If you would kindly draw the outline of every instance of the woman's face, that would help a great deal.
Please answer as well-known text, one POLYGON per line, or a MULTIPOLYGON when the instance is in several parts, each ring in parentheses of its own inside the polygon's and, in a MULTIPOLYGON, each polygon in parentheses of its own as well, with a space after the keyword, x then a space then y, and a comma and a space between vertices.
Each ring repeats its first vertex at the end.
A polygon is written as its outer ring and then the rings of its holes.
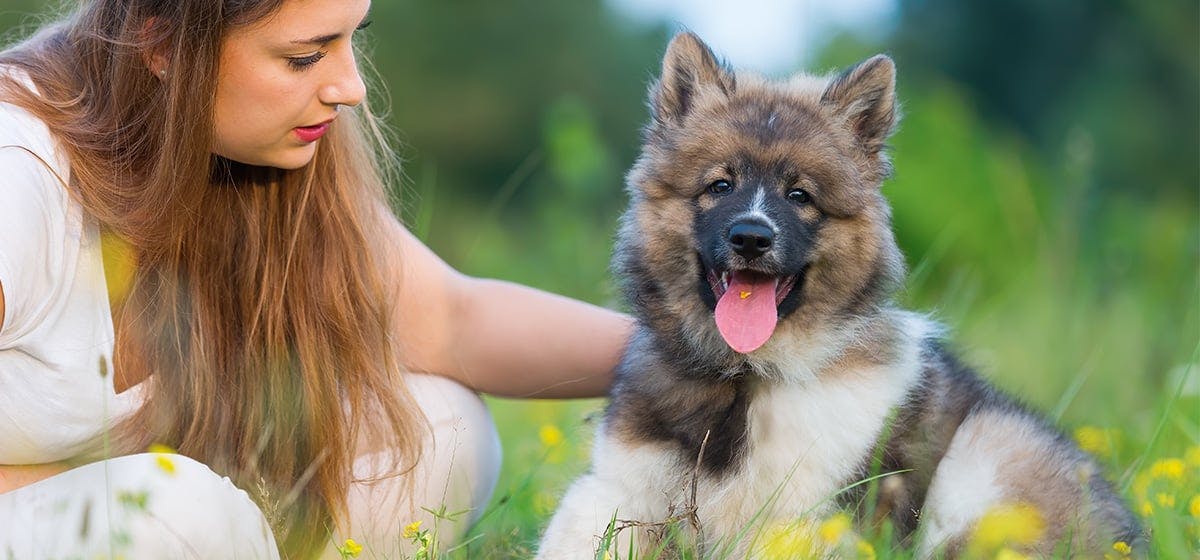
POLYGON ((215 105, 215 154, 247 164, 290 169, 302 167, 313 158, 317 143, 337 114, 340 105, 354 106, 363 100, 365 87, 359 74, 351 42, 353 33, 364 26, 371 0, 286 0, 277 12, 261 21, 231 31, 223 42, 219 61, 215 105))

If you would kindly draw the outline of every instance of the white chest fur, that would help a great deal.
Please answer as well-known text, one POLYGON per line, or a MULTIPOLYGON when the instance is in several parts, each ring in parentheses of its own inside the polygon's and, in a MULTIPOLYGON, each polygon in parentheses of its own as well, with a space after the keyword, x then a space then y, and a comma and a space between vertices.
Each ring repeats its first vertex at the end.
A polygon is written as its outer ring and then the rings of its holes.
MULTIPOLYGON (((684 513, 694 504, 705 542, 745 554, 749 539, 763 524, 826 516, 838 491, 854 482, 871 453, 891 413, 920 378, 922 342, 935 328, 920 317, 898 312, 890 316, 895 335, 881 352, 893 357, 885 365, 859 359, 856 365, 840 365, 838 348, 854 347, 861 354, 867 348, 852 331, 825 337, 826 344, 778 344, 777 348, 813 348, 814 353, 780 352, 764 357, 775 375, 765 376, 750 397, 747 444, 737 466, 717 478, 702 474, 696 478, 695 502, 691 502, 695 457, 682 457, 677 446, 668 442, 630 440, 600 429, 595 445, 593 472, 574 483, 548 529, 538 558, 591 558, 595 548, 579 548, 582 541, 594 544, 612 518, 654 524, 684 513)), ((626 550, 633 530, 619 533, 617 550, 626 550)), ((642 535, 639 545, 657 542, 642 535)))
POLYGON ((824 515, 834 504, 832 498, 843 488, 858 481, 865 460, 870 457, 893 408, 900 404, 920 375, 920 340, 925 329, 918 329, 906 341, 898 359, 889 364, 825 371, 812 381, 774 381, 762 384, 752 397, 748 415, 748 447, 745 462, 737 471, 717 480, 701 480, 697 495, 700 519, 710 534, 730 536, 745 528, 751 519, 782 521, 824 515))

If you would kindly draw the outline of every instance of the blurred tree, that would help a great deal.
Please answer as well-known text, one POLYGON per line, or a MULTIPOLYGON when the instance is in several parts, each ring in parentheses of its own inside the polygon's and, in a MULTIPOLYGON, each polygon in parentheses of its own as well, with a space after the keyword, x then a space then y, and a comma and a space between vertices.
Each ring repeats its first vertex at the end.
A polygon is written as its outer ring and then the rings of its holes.
POLYGON ((443 165, 442 180, 462 185, 476 196, 492 193, 530 152, 542 146, 539 125, 545 111, 566 94, 574 97, 596 115, 597 131, 621 161, 629 161, 636 148, 637 131, 644 118, 642 97, 665 41, 666 30, 639 31, 621 23, 597 0, 550 2, 539 0, 514 0, 502 3, 479 0, 455 1, 416 0, 393 3, 375 3, 372 30, 378 70, 388 82, 395 120, 419 158, 434 158, 443 165))
MULTIPOLYGON (((946 123, 967 123, 975 112, 985 120, 978 132, 991 139, 960 155, 956 140, 920 123, 931 118, 908 119, 898 136, 897 182, 912 190, 894 189, 900 234, 919 257, 935 244, 926 210, 931 193, 958 198, 960 219, 972 224, 973 246, 998 283, 1012 276, 997 271, 1042 238, 1047 256, 1074 276, 1066 281, 1089 288, 1099 301, 1111 301, 1136 285, 1147 303, 1175 311, 1156 318, 1164 329, 1179 316, 1181 302, 1195 301, 1200 240, 1200 3, 1190 0, 1148 2, 1072 0, 1041 2, 1034 0, 900 0, 900 20, 890 46, 901 68, 902 97, 912 110, 964 115, 946 123), (1013 211, 1026 182, 1035 202, 1033 220, 1012 220, 1025 212, 1013 211), (948 170, 938 191, 911 179, 939 180, 925 173, 930 165, 948 170), (1007 227, 980 227, 998 216, 1009 223, 1007 227), (1036 231, 1023 230, 1021 223, 1040 224, 1036 231), (911 159, 924 152, 925 162, 911 159)), ((1163 361, 1174 353, 1160 352, 1163 361)))
POLYGON ((428 242, 449 261, 474 274, 495 275, 594 300, 603 298, 609 239, 617 213, 624 205, 623 172, 636 155, 639 130, 647 116, 644 99, 668 36, 668 29, 629 26, 598 0, 570 2, 515 0, 507 2, 415 0, 374 4, 369 41, 374 51, 373 60, 391 95, 392 122, 401 131, 418 202, 406 204, 406 209, 421 208, 428 242))
POLYGON ((1094 149, 1092 181, 1100 191, 1125 191, 1141 197, 1166 197, 1195 204, 1200 178, 1200 4, 1192 0, 1165 0, 1156 2, 1072 0, 987 0, 972 2, 953 0, 900 0, 900 19, 893 49, 914 68, 940 73, 965 86, 987 117, 1015 127, 1033 139, 1039 149, 1051 159, 1071 157, 1070 150, 1094 149))

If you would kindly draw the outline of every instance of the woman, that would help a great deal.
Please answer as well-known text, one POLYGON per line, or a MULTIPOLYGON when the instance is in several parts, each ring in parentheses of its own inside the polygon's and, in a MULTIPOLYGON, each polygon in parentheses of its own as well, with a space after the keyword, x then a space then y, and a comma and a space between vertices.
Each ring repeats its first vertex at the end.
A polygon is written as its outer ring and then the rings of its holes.
MULTIPOLYGON (((275 557, 333 556, 347 537, 385 556, 403 545, 402 527, 424 516, 426 528, 435 524, 422 507, 480 511, 499 470, 494 429, 473 390, 511 396, 568 397, 603 394, 630 325, 620 314, 511 284, 462 276, 441 261, 396 222, 383 197, 388 155, 368 107, 352 41, 355 31, 367 25, 368 0, 96 0, 0 56, 0 366, 0 556, 275 557), (121 239, 137 258, 128 296, 109 302, 103 272, 101 240, 121 239), (181 455, 137 454, 154 442, 174 447, 181 455)), ((471 519, 468 514, 438 527, 444 543, 459 538, 471 519)))

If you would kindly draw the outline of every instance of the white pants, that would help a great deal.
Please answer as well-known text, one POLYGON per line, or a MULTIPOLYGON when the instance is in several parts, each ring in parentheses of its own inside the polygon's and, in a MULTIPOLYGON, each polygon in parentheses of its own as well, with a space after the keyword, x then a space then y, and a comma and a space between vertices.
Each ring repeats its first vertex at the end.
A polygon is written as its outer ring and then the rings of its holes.
MULTIPOLYGON (((274 559, 280 556, 264 515, 246 493, 199 462, 177 455, 169 456, 170 466, 161 464, 159 454, 136 454, 88 464, 0 496, 0 558, 31 559, 78 557, 89 558, 169 559, 182 558, 274 559)), ((337 547, 351 537, 364 548, 362 557, 404 557, 416 547, 402 536, 405 525, 422 520, 421 529, 436 531, 443 550, 459 541, 482 512, 495 485, 500 465, 499 440, 488 412, 477 395, 453 381, 434 376, 410 375, 408 381, 411 392, 431 424, 433 441, 426 441, 425 456, 415 472, 414 495, 406 495, 403 477, 384 478, 378 482, 353 484, 347 497, 351 524, 348 534, 335 534, 323 557, 340 558, 337 547), (468 511, 450 521, 440 520, 422 508, 443 509, 447 512, 468 511)), ((354 466, 355 478, 369 478, 390 466, 388 451, 358 457, 354 466)))

